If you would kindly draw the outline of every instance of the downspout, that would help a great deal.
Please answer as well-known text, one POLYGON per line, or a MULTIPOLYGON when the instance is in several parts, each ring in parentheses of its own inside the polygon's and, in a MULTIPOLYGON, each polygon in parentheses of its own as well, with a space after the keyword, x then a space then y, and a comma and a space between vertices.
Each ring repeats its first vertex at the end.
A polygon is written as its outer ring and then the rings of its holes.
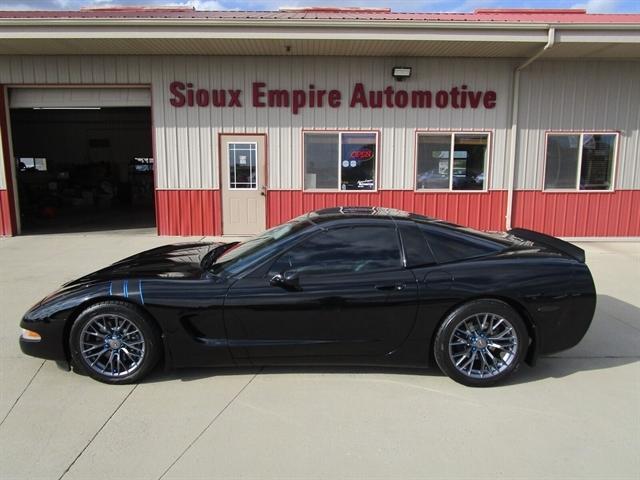
POLYGON ((512 102, 512 112, 511 116, 512 120, 508 170, 509 174, 507 203, 506 208, 506 230, 510 230, 512 226, 513 194, 515 186, 515 172, 517 151, 518 117, 520 81, 520 73, 527 67, 555 45, 555 27, 550 27, 548 31, 548 39, 544 47, 516 68, 514 72, 514 78, 512 102))

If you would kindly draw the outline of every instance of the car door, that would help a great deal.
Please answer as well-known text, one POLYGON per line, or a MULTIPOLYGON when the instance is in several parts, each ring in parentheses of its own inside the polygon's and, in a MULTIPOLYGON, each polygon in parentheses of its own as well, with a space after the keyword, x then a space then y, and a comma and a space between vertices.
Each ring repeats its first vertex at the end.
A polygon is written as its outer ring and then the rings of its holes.
POLYGON ((271 359, 299 357, 307 360, 344 356, 373 356, 384 355, 401 345, 413 327, 417 309, 417 287, 414 274, 404 268, 398 234, 391 222, 379 222, 378 225, 353 225, 320 230, 283 253, 263 272, 240 279, 231 287, 225 301, 224 314, 232 352, 236 358, 271 359), (285 284, 274 281, 275 276, 284 276, 295 281, 285 284))

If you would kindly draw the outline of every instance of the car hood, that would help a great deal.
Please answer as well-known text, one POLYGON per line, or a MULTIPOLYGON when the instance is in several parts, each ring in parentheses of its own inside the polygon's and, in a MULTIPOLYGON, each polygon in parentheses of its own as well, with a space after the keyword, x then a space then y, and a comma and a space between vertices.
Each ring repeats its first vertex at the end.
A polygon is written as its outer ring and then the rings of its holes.
POLYGON ((212 249, 223 244, 210 242, 198 242, 194 243, 185 243, 168 245, 148 250, 124 259, 104 268, 66 284, 65 286, 76 285, 80 283, 127 278, 172 278, 176 279, 199 278, 203 272, 200 264, 204 256, 212 249))

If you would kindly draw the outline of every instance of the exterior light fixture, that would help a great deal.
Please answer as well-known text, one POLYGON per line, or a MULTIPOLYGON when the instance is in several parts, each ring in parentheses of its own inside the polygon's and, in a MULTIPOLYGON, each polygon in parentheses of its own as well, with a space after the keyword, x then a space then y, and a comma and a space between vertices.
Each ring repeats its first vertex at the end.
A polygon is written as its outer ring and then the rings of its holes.
POLYGON ((396 81, 402 81, 410 77, 412 71, 411 67, 393 67, 392 70, 392 75, 396 81))

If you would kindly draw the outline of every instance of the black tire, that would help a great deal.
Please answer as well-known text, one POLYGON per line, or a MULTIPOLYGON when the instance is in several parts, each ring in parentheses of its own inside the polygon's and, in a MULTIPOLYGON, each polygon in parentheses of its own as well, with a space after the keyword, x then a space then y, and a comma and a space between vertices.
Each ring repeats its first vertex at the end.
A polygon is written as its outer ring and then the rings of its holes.
POLYGON ((467 386, 478 387, 492 386, 504 380, 516 371, 525 355, 529 344, 529 338, 526 326, 522 318, 510 305, 498 300, 484 299, 469 302, 457 308, 444 319, 436 335, 434 343, 434 354, 436 361, 442 372, 457 382, 467 386), (496 325, 494 329, 489 330, 489 325, 496 325), (499 338, 501 334, 505 338, 499 338))
POLYGON ((92 305, 78 315, 72 326, 69 337, 69 347, 75 370, 86 374, 99 381, 110 384, 128 384, 138 382, 148 374, 158 362, 162 351, 160 334, 157 327, 144 311, 136 306, 125 302, 113 301, 106 301, 92 305), (95 346, 91 347, 88 341, 95 341, 95 346), (118 325, 126 325, 118 331, 118 325), (104 351, 99 358, 95 356, 104 351))

